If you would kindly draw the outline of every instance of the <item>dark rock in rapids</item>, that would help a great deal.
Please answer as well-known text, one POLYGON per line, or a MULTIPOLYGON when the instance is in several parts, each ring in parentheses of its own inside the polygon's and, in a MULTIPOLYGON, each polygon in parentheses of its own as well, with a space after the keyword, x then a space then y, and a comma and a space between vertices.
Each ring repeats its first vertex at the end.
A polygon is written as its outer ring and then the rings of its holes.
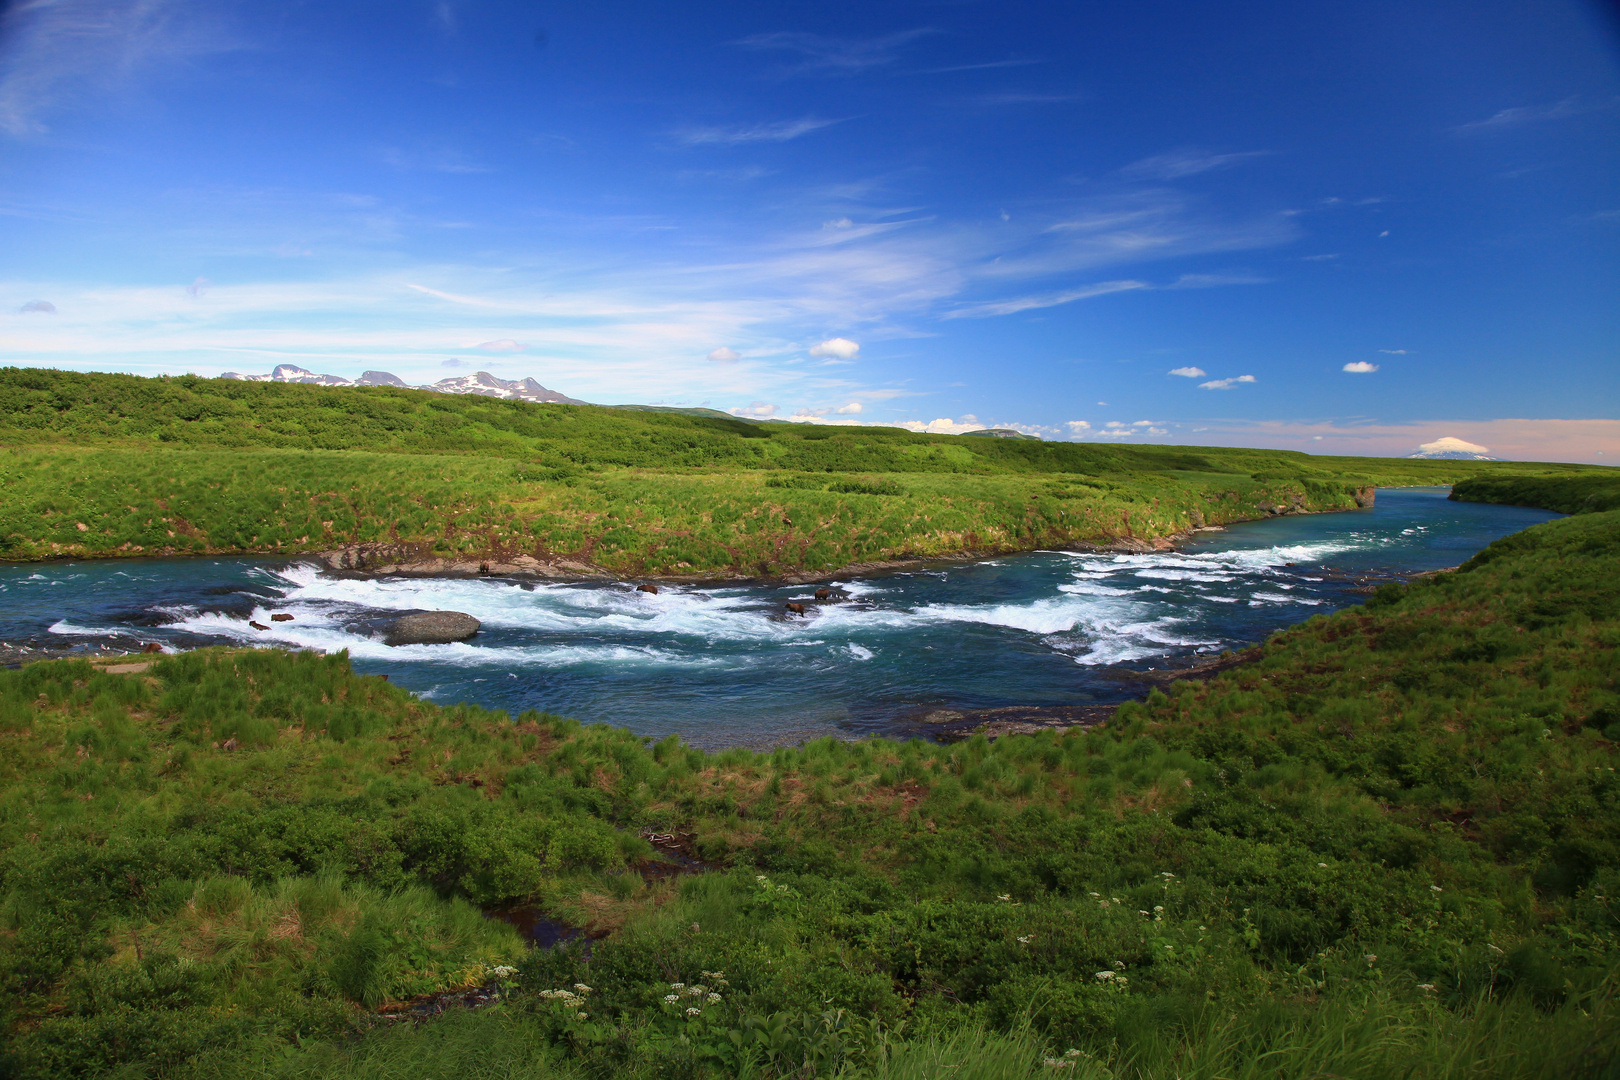
POLYGON ((481 625, 479 620, 465 613, 450 611, 405 614, 384 626, 385 644, 392 646, 412 644, 443 644, 467 640, 478 632, 481 625))
POLYGON ((637 586, 637 591, 656 595, 660 592, 657 586, 649 584, 641 584, 637 586))

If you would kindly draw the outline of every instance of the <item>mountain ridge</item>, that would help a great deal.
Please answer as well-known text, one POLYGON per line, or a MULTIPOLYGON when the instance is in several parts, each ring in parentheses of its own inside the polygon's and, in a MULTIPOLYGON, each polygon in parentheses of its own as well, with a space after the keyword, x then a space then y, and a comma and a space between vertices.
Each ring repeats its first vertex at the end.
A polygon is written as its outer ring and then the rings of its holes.
POLYGON ((251 375, 234 372, 221 373, 221 378, 252 382, 284 382, 336 387, 390 386, 425 390, 438 393, 465 394, 534 402, 582 405, 588 403, 547 388, 532 378, 504 380, 484 370, 468 375, 443 379, 435 383, 413 386, 389 372, 367 370, 356 381, 329 374, 318 374, 294 364, 277 365, 269 374, 251 375))

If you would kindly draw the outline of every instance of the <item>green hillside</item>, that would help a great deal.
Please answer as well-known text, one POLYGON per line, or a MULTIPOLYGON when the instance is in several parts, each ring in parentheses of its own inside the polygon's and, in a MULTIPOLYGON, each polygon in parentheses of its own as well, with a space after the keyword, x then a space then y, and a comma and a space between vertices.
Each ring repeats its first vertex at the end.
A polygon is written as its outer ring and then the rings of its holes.
POLYGON ((1122 708, 1108 727, 942 745, 824 740, 795 749, 710 753, 553 717, 435 706, 350 670, 345 657, 207 649, 118 674, 82 661, 48 661, 0 674, 0 956, 9 1074, 21 1077, 830 1077, 1347 1078, 1614 1077, 1620 1062, 1614 979, 1620 956, 1620 511, 1554 520, 1493 544, 1457 571, 1381 591, 1363 607, 1311 619, 1252 650, 1246 665, 1122 708), (598 935, 592 945, 529 952, 506 925, 476 912, 525 904, 598 935), (389 1020, 429 994, 471 986, 500 992, 500 1003, 419 1021, 389 1020))
MULTIPOLYGON (((390 544, 417 557, 451 559, 574 558, 623 574, 736 575, 824 572, 855 562, 1174 536, 1190 528, 1287 512, 1352 508, 1358 490, 1374 484, 1437 484, 1528 469, 1500 463, 1318 457, 1278 451, 1086 444, 915 434, 897 429, 765 424, 680 412, 524 403, 386 387, 358 388, 0 369, 0 558, 310 551, 357 543, 390 544)), ((1581 466, 1530 466, 1530 471, 1572 476, 1595 471, 1581 466)))

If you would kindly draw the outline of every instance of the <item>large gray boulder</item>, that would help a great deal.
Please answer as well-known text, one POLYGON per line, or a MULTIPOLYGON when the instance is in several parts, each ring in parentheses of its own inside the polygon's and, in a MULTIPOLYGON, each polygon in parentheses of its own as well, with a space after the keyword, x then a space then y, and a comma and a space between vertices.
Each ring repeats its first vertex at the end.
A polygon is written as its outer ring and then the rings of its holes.
POLYGON ((481 625, 479 620, 465 613, 450 611, 412 613, 400 617, 384 626, 384 643, 390 646, 414 644, 442 644, 467 640, 478 632, 481 625))

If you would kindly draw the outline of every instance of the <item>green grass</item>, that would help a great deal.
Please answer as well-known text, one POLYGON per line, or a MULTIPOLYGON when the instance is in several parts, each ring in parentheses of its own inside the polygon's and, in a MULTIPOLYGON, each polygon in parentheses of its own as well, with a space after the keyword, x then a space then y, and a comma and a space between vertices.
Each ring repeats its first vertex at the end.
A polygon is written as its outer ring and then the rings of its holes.
POLYGON ((390 388, 330 388, 180 377, 159 379, 0 368, 0 555, 11 559, 313 551, 351 543, 387 543, 419 558, 571 557, 623 574, 771 574, 827 571, 851 563, 1174 536, 1190 528, 1301 510, 1345 510, 1368 485, 1435 484, 1506 472, 1581 477, 1599 474, 1588 467, 1319 457, 1280 451, 1064 443, 915 434, 897 429, 765 424, 685 413, 521 403, 390 388))
POLYGON ((824 740, 768 753, 703 751, 548 716, 435 706, 350 670, 346 658, 212 649, 160 660, 143 673, 113 676, 84 661, 50 661, 0 673, 0 973, 10 1071, 19 1076, 736 1076, 1447 1077, 1614 1077, 1620 1056, 1614 1010, 1620 916, 1620 511, 1554 520, 1493 544, 1460 568, 1274 635, 1240 668, 1123 707, 1108 728, 938 744, 824 740), (367 1020, 378 1004, 488 979, 503 962, 518 966, 500 1006, 405 1028, 367 1020), (531 952, 473 908, 523 901, 606 935, 591 948, 531 952), (709 871, 673 881, 642 878, 646 830, 690 834, 709 871))

